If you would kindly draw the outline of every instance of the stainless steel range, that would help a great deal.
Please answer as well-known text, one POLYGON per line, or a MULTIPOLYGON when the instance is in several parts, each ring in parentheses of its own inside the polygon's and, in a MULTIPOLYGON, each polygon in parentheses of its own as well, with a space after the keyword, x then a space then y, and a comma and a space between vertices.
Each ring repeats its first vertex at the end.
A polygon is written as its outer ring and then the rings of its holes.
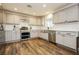
POLYGON ((28 27, 23 27, 19 30, 21 30, 21 37, 22 41, 24 39, 30 38, 30 30, 29 32, 28 27))

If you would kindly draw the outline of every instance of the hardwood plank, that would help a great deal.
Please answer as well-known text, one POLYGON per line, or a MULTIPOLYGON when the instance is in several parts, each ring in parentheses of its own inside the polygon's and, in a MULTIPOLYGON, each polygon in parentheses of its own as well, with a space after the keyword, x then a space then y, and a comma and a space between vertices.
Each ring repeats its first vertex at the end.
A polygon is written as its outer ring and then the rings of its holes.
POLYGON ((40 39, 36 38, 34 39, 30 39, 26 41, 26 40, 18 42, 11 43, 1 44, 0 45, 0 54, 3 55, 73 55, 73 53, 67 50, 61 48, 47 41, 40 39))

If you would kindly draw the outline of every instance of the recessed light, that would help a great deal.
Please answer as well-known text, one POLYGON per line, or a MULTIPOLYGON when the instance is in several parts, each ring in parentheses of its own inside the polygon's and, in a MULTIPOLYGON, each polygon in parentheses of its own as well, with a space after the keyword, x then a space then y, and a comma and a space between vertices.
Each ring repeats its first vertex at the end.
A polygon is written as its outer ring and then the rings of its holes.
POLYGON ((16 8, 14 8, 14 10, 19 10, 16 8))
POLYGON ((47 5, 45 4, 43 4, 44 9, 47 5))

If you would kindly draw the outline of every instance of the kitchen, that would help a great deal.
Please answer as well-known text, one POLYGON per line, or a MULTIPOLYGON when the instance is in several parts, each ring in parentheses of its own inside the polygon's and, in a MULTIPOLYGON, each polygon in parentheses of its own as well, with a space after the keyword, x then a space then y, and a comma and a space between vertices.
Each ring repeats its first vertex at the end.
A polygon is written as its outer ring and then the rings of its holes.
MULTIPOLYGON (((78 15, 79 11, 78 12, 79 8, 79 4, 77 3, 54 3, 46 4, 40 3, 42 4, 37 3, 37 4, 16 3, 1 3, 0 8, 0 45, 1 43, 0 48, 1 49, 0 54, 10 54, 9 52, 13 52, 11 53, 13 54, 17 54, 18 55, 20 53, 18 52, 18 54, 16 53, 15 52, 19 50, 19 49, 23 49, 22 46, 20 46, 21 42, 24 46, 26 44, 27 47, 36 55, 41 54, 39 55, 44 54, 42 55, 50 54, 48 55, 52 54, 56 55, 56 54, 60 55, 61 54, 72 54, 72 52, 75 54, 79 54, 78 52, 79 44, 79 19, 78 15), (29 47, 30 46, 34 46, 32 48, 36 49, 37 53, 34 53, 30 47, 29 47), (3 46, 2 48, 2 45, 7 47, 6 48, 5 50, 3 46), (39 52, 39 48, 38 50, 39 47, 42 51, 39 52), (43 44, 42 40, 46 41, 43 44), (3 53, 2 52, 2 51, 6 51, 3 53), (46 49, 48 50, 48 51, 44 50, 46 49), (60 48, 60 52, 58 51, 60 48), (28 44, 29 42, 29 46, 28 47, 28 44), (49 50, 47 49, 49 47, 49 50), (14 50, 12 51, 11 49, 12 49, 14 50), (71 52, 71 53, 69 52, 70 50, 71 52), (40 6, 43 5, 42 7, 40 6), (36 11, 37 13, 34 12, 36 11), (43 12, 45 11, 46 13, 43 12), (56 49, 58 50, 53 50, 56 49), (53 13, 52 11, 53 9, 53 13), (46 47, 45 45, 46 43, 46 47), (12 48, 10 47, 14 47, 12 48), (48 12, 49 11, 51 12, 48 12)), ((20 54, 24 55, 24 54, 28 55, 26 54, 32 54, 29 52, 30 53, 26 52, 28 53, 24 52, 28 49, 25 48, 24 51, 22 50, 22 54, 21 52, 20 54)))

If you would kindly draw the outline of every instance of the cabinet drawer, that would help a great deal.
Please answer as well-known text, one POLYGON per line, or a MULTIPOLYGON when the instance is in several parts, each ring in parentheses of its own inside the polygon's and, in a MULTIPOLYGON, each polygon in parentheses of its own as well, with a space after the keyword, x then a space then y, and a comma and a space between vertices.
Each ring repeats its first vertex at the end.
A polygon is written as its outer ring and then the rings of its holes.
POLYGON ((56 35, 56 43, 58 43, 71 48, 76 49, 76 38, 77 32, 68 32, 64 31, 66 32, 57 32, 56 35))
POLYGON ((57 32, 57 34, 65 36, 72 36, 77 37, 78 36, 78 32, 74 32, 70 31, 71 32, 67 31, 61 31, 57 32))

